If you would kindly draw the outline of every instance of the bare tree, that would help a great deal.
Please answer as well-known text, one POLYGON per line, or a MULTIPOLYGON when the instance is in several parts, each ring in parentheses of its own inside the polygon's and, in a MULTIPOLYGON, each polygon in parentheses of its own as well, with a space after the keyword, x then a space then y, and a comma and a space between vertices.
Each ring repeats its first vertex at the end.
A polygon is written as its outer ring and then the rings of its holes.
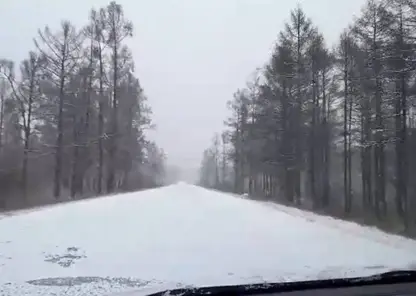
POLYGON ((133 32, 133 26, 131 22, 125 18, 123 10, 121 6, 115 2, 111 2, 107 7, 107 18, 106 22, 108 30, 108 37, 107 41, 111 49, 112 69, 112 79, 111 83, 112 87, 112 95, 111 104, 112 110, 110 134, 109 153, 109 166, 107 180, 107 191, 112 193, 115 189, 115 164, 117 152, 118 126, 118 105, 119 101, 118 92, 119 85, 124 65, 127 61, 127 50, 123 47, 122 43, 125 38, 132 36, 133 32))
POLYGON ((39 37, 35 40, 35 44, 38 49, 46 59, 47 63, 44 69, 44 75, 49 78, 53 84, 58 90, 58 104, 56 120, 57 122, 57 132, 55 152, 54 193, 54 197, 58 200, 61 194, 63 139, 63 131, 64 127, 63 123, 66 91, 66 87, 68 82, 69 74, 73 72, 77 65, 80 53, 80 49, 82 42, 80 35, 69 21, 63 21, 61 25, 61 30, 53 34, 47 26, 43 31, 39 30, 39 37))

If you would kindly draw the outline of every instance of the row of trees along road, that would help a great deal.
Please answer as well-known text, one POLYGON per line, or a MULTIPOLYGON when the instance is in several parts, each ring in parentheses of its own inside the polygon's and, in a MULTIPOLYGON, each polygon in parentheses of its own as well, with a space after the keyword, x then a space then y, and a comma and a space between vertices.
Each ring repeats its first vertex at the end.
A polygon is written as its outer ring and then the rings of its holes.
POLYGON ((341 35, 333 49, 329 49, 320 31, 299 7, 291 11, 290 20, 280 33, 272 54, 268 62, 246 86, 235 93, 233 99, 228 103, 231 113, 222 136, 216 135, 211 147, 205 151, 201 171, 201 185, 228 190, 238 193, 246 192, 255 197, 282 202, 308 209, 379 226, 394 232, 416 233, 416 131, 414 106, 416 99, 416 2, 404 0, 377 1, 369 0, 363 8, 360 15, 341 35))
POLYGON ((91 10, 85 27, 76 29, 69 21, 62 21, 60 28, 55 31, 47 27, 39 31, 35 39, 34 50, 29 52, 28 57, 16 66, 13 60, 4 59, 0 60, 0 208, 24 207, 66 199, 131 190, 160 185, 163 179, 165 153, 154 143, 146 140, 144 133, 151 126, 151 112, 138 79, 134 76, 134 61, 130 50, 124 43, 133 36, 133 25, 125 16, 119 3, 111 2, 108 6, 97 10, 91 10))

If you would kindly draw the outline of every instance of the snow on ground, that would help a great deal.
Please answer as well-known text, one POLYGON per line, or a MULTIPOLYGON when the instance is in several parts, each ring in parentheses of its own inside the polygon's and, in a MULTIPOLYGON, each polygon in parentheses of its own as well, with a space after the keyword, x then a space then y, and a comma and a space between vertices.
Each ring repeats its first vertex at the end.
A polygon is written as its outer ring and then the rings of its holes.
POLYGON ((104 295, 115 292, 189 285, 199 286, 252 283, 267 281, 286 281, 347 276, 368 275, 396 268, 414 267, 416 262, 416 242, 353 224, 278 205, 258 202, 181 183, 163 188, 71 203, 0 218, 0 295, 104 295))

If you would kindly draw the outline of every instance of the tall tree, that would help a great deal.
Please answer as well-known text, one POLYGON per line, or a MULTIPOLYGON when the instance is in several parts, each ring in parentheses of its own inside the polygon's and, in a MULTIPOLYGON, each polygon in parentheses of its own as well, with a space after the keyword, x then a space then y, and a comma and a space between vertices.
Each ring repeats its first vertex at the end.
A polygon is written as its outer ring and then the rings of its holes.
MULTIPOLYGON (((46 59, 47 63, 44 69, 44 75, 49 78, 52 83, 51 87, 56 87, 58 104, 55 119, 57 126, 57 132, 55 148, 54 194, 55 199, 59 199, 61 193, 62 171, 63 147, 64 121, 64 114, 66 90, 70 72, 71 74, 77 66, 82 42, 80 35, 72 24, 68 21, 61 22, 61 31, 54 33, 47 26, 43 31, 39 30, 39 37, 34 41, 37 48, 46 59)), ((55 99, 53 95, 50 99, 55 99)))
POLYGON ((129 52, 127 48, 123 46, 123 40, 128 37, 131 37, 133 33, 133 26, 131 22, 125 18, 122 6, 112 1, 107 7, 107 19, 106 21, 108 33, 108 37, 107 41, 111 49, 112 71, 112 82, 111 80, 112 89, 111 108, 112 106, 111 117, 110 137, 109 150, 109 165, 107 181, 107 191, 111 193, 115 190, 115 179, 117 148, 118 132, 118 106, 119 100, 118 91, 120 80, 123 77, 126 65, 131 63, 129 52))

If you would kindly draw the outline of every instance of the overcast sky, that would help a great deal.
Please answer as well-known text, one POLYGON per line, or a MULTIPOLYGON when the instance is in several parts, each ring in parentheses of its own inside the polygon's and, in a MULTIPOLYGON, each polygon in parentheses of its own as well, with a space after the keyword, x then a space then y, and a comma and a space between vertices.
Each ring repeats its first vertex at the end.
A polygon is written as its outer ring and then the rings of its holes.
MULTIPOLYGON (((136 71, 153 110, 153 119, 158 129, 149 135, 166 151, 170 162, 187 169, 198 167, 203 150, 208 146, 214 133, 222 130, 224 120, 227 116, 226 103, 237 88, 244 86, 246 80, 255 69, 263 65, 267 60, 278 33, 289 16, 290 10, 300 3, 306 13, 324 34, 329 45, 337 41, 340 33, 360 11, 365 0, 305 0, 301 1, 279 0, 118 0, 123 6, 127 17, 134 22, 135 35, 129 43, 136 63, 136 71)), ((58 28, 61 19, 69 19, 78 27, 85 25, 90 7, 99 7, 109 4, 107 0, 0 0, 0 57, 13 59, 19 61, 26 57, 28 50, 34 48, 32 39, 37 35, 37 29, 48 25, 52 28, 58 28)))

